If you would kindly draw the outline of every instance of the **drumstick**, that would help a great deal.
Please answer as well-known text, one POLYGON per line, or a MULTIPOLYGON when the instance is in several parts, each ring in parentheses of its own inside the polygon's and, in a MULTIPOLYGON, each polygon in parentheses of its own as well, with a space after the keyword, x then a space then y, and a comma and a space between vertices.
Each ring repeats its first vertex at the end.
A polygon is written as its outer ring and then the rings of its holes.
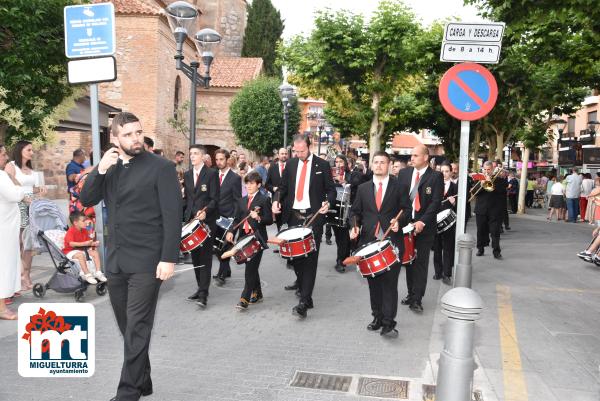
POLYGON ((304 227, 310 226, 319 215, 320 214, 319 212, 323 207, 323 206, 310 218, 311 219, 306 222, 305 223, 303 226, 304 227))
POLYGON ((441 203, 443 203, 447 201, 451 198, 457 197, 459 195, 457 194, 449 196, 447 198, 441 201, 441 203))
MULTIPOLYGON (((195 216, 195 217, 191 219, 191 220, 186 223, 186 224, 189 223, 194 220, 198 220, 198 217, 195 216)), ((203 208, 198 212, 205 212, 207 209, 207 207, 205 207, 203 208)))
MULTIPOLYGON (((353 219, 354 222, 353 227, 354 229, 358 229, 357 222, 357 216, 355 215, 354 214, 353 219)), ((352 240, 355 241, 358 239, 358 235, 357 237, 352 240)))
POLYGON ((395 224, 402 214, 404 210, 400 210, 398 214, 392 220, 395 222, 391 224, 390 225, 383 235, 379 242, 382 242, 388 235, 392 228, 393 224, 395 224))
POLYGON ((345 258, 342 263, 344 266, 355 265, 360 261, 361 257, 359 256, 350 256, 346 258, 345 258))
MULTIPOLYGON (((250 214, 249 214, 236 225, 232 228, 232 231, 235 232, 235 230, 247 220, 250 216, 250 214)), ((256 206, 253 211, 258 212, 260 209, 260 207, 256 206)))
POLYGON ((278 246, 286 242, 286 240, 279 238, 275 237, 273 238, 269 238, 267 241, 268 244, 278 245, 278 246))

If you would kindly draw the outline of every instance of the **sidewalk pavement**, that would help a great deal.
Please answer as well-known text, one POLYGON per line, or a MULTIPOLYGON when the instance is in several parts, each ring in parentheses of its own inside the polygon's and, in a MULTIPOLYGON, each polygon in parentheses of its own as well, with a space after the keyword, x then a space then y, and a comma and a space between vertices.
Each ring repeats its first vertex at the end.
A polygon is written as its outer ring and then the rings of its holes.
MULTIPOLYGON (((348 400, 400 399, 429 400, 437 371, 437 361, 443 346, 445 318, 439 310, 439 299, 450 287, 429 279, 423 315, 416 315, 400 304, 397 318, 400 337, 390 341, 364 329, 371 319, 366 281, 355 272, 338 273, 333 269, 336 248, 322 243, 314 298, 315 306, 305 321, 299 321, 290 314, 297 300, 293 293, 282 288, 293 280, 293 274, 276 254, 266 250, 260 270, 266 300, 242 314, 234 309, 243 285, 243 269, 232 264, 233 276, 224 287, 211 286, 208 309, 202 310, 184 300, 196 287, 191 265, 177 266, 179 273, 161 289, 151 348, 154 394, 143 399, 148 401, 235 400, 253 401, 348 400), (341 392, 291 386, 297 371, 348 376, 341 392)), ((581 261, 574 255, 589 242, 591 225, 547 222, 541 212, 533 211, 529 216, 511 216, 511 230, 502 235, 503 261, 494 260, 488 247, 484 257, 474 257, 473 288, 482 296, 485 305, 482 318, 476 325, 474 390, 478 400, 493 401, 598 401, 600 393, 600 268, 581 261)), ((22 379, 17 372, 16 322, 0 322, 0 366, 4 367, 0 382, 0 400, 52 400, 57 398, 87 401, 111 399, 116 389, 122 358, 122 344, 107 296, 101 297, 89 290, 86 300, 96 307, 96 373, 91 379, 22 379)), ((40 282, 52 272, 47 254, 34 258, 34 279, 40 282)), ((48 292, 44 302, 73 302, 73 296, 48 292)), ((400 279, 400 297, 406 294, 404 270, 400 279)), ((29 292, 15 303, 37 301, 29 292)), ((474 224, 471 220, 467 229, 474 235, 474 224)), ((429 276, 434 275, 431 260, 429 276)))

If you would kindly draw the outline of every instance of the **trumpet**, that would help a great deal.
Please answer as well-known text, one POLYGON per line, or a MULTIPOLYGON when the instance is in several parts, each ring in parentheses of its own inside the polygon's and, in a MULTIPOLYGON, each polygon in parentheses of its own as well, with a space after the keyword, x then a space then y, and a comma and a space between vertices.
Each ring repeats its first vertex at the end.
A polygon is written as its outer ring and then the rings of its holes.
POLYGON ((499 168, 497 172, 493 175, 491 179, 487 179, 483 181, 480 181, 480 185, 473 194, 471 190, 471 195, 468 201, 469 202, 471 202, 474 198, 476 196, 482 191, 480 190, 484 190, 488 192, 493 192, 495 188, 494 183, 497 178, 502 172, 502 168, 499 168))

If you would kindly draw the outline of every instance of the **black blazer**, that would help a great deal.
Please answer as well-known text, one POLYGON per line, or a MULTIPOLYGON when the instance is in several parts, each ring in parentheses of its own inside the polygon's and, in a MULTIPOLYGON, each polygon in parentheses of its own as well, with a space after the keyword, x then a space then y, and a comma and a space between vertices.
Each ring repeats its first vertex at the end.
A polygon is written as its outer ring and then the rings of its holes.
MULTIPOLYGON (((477 194, 475 204, 475 214, 494 216, 501 216, 506 208, 507 186, 507 180, 498 176, 494 182, 494 191, 489 192, 482 190, 477 194)), ((473 191, 477 191, 480 186, 482 181, 478 181, 473 187, 473 191)))
POLYGON ((184 177, 184 188, 187 204, 185 214, 185 221, 189 221, 202 208, 207 207, 205 222, 213 233, 216 229, 216 221, 218 217, 219 189, 219 185, 218 174, 214 169, 203 166, 197 181, 196 186, 194 186, 193 172, 193 168, 185 172, 184 177))
MULTIPOLYGON (((231 170, 229 170, 223 180, 222 184, 220 185, 218 209, 220 216, 229 217, 235 217, 237 213, 238 202, 241 198, 242 185, 240 176, 231 170)), ((220 173, 218 171, 217 178, 220 173)))
MULTIPOLYGON (((443 181, 443 176, 441 172, 435 171, 428 167, 419 181, 418 191, 421 206, 419 211, 415 213, 414 221, 420 221, 425 223, 424 231, 436 231, 437 223, 437 214, 440 208, 444 188, 443 181)), ((401 170, 398 175, 399 180, 408 187, 410 198, 410 189, 414 167, 408 167, 401 170)))
POLYGON ((144 152, 132 158, 125 168, 120 160, 103 175, 99 174, 97 165, 88 176, 80 195, 80 202, 88 208, 104 200, 108 211, 108 232, 107 249, 105 265, 108 272, 116 273, 120 271, 127 273, 155 272, 157 265, 160 261, 174 263, 178 260, 181 231, 182 198, 174 163, 149 152, 144 152))
MULTIPOLYGON (((248 194, 237 201, 237 214, 234 220, 234 226, 236 225, 244 218, 248 215, 250 211, 257 207, 260 207, 259 213, 260 219, 260 223, 249 217, 248 222, 254 232, 260 236, 259 241, 266 243, 268 236, 266 226, 273 224, 273 215, 271 209, 271 202, 268 196, 258 191, 253 198, 249 208, 247 207, 248 201, 248 194)), ((242 223, 238 229, 239 238, 245 236, 244 225, 242 223)))
MULTIPOLYGON (((310 213, 315 213, 320 209, 323 201, 328 201, 331 207, 336 199, 336 192, 329 163, 313 154, 311 168, 311 173, 308 180, 305 184, 309 186, 310 209, 310 213)), ((277 192, 282 206, 282 220, 285 224, 289 221, 295 197, 296 185, 296 178, 299 160, 298 158, 291 158, 287 163, 277 192)))
MULTIPOLYGON (((447 192, 443 194, 442 199, 442 200, 446 200, 447 199, 451 196, 457 195, 458 191, 458 186, 455 182, 450 182, 450 185, 447 192)), ((441 206, 439 211, 445 210, 448 209, 453 209, 456 213, 457 207, 457 202, 458 200, 456 196, 455 197, 455 203, 453 206, 449 201, 445 201, 441 202, 441 206)))
POLYGON ((390 174, 388 185, 383 199, 382 200, 381 210, 377 211, 375 196, 376 191, 373 179, 358 186, 355 202, 352 205, 350 212, 350 225, 353 226, 355 219, 358 226, 362 226, 358 245, 360 246, 376 239, 375 231, 378 221, 384 233, 389 228, 391 220, 402 210, 404 211, 399 220, 400 230, 396 233, 390 231, 389 236, 402 255, 404 247, 402 228, 410 222, 411 216, 411 205, 409 197, 408 187, 390 174))
MULTIPOLYGON (((279 167, 279 162, 273 162, 270 166, 267 172, 267 178, 265 184, 264 182, 264 187, 270 192, 274 195, 274 187, 279 187, 281 181, 281 177, 279 167)), ((286 165, 290 161, 286 161, 286 165)), ((284 169, 285 171, 285 166, 284 169)))

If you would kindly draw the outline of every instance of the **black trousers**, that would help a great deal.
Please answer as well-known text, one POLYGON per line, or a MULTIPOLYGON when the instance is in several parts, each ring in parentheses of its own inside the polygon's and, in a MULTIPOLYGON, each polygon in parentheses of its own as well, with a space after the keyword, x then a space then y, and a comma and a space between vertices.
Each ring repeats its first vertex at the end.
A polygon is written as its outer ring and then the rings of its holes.
POLYGON ((427 282, 428 272, 428 268, 430 253, 436 233, 436 228, 434 227, 426 231, 423 231, 415 237, 415 248, 417 253, 415 261, 411 265, 406 268, 406 275, 408 294, 412 301, 421 301, 425 293, 427 282))
POLYGON ((394 327, 396 326, 395 318, 397 313, 398 299, 398 280, 401 268, 400 262, 392 265, 390 270, 382 274, 375 277, 367 277, 369 288, 372 313, 374 317, 382 320, 383 325, 394 327))
POLYGON ((477 234, 477 248, 481 250, 490 244, 490 235, 491 237, 493 252, 500 252, 500 233, 501 215, 500 217, 497 212, 494 214, 476 214, 477 234))
POLYGON ((213 258, 213 241, 212 237, 208 237, 202 245, 191 252, 195 275, 198 287, 197 293, 201 296, 209 296, 209 288, 210 284, 213 258))
POLYGON ((434 264, 435 274, 438 276, 442 276, 451 277, 454 262, 456 227, 454 226, 440 234, 436 234, 434 242, 434 264))
POLYGON ((260 295, 261 292, 261 288, 259 272, 259 268, 263 253, 263 251, 259 251, 250 261, 246 263, 245 272, 245 285, 241 295, 241 299, 247 302, 250 300, 251 295, 253 291, 257 291, 260 295))
MULTIPOLYGON (((300 302, 307 303, 312 300, 312 293, 314 288, 316 277, 321 238, 322 238, 324 217, 321 215, 314 221, 312 226, 314 239, 316 244, 316 251, 311 253, 306 257, 301 258, 291 261, 295 271, 301 295, 300 302)), ((288 226, 291 227, 303 224, 304 220, 296 216, 296 212, 292 211, 289 219, 288 226)))
POLYGON ((534 198, 534 190, 527 190, 525 198, 525 203, 526 207, 532 207, 534 198))
POLYGON ((279 214, 275 214, 274 222, 275 222, 277 229, 278 232, 281 231, 281 227, 283 226, 282 215, 280 212, 279 214))
POLYGON ((349 229, 344 227, 331 226, 333 232, 335 236, 337 250, 336 263, 341 264, 350 254, 350 244, 349 229))
POLYGON ((108 273, 109 298, 120 330, 124 341, 124 357, 120 380, 118 385, 117 394, 119 400, 128 401, 135 401, 139 400, 142 390, 153 387, 150 375, 151 369, 148 353, 159 291, 162 281, 155 278, 155 271, 150 273, 108 273))
POLYGON ((325 228, 325 235, 326 239, 331 239, 332 235, 332 227, 330 225, 326 225, 325 228))
POLYGON ((225 252, 221 252, 215 251, 215 256, 216 254, 219 260, 219 269, 217 275, 223 277, 223 278, 231 276, 230 258, 225 259, 221 259, 221 255, 225 252))
POLYGON ((508 210, 508 206, 506 206, 503 211, 503 223, 504 227, 510 227, 509 215, 508 210))
POLYGON ((512 214, 517 213, 518 207, 518 194, 510 194, 508 195, 510 207, 512 214))

